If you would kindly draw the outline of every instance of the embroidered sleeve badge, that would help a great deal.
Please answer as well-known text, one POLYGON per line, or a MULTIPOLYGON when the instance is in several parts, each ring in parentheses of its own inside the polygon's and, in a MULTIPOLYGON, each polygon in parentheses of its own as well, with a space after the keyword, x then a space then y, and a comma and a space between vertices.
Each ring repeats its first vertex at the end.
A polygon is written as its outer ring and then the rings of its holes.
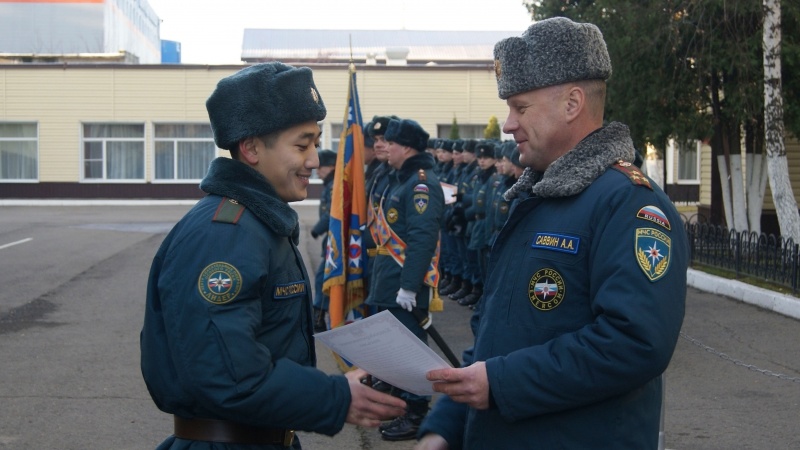
POLYGON ((242 282, 241 273, 233 266, 224 262, 215 262, 205 267, 201 273, 198 280, 198 289, 201 296, 207 301, 214 304, 224 304, 234 300, 241 290, 242 282))
POLYGON ((659 208, 653 205, 647 205, 639 210, 637 214, 637 218, 650 221, 657 224, 662 227, 668 230, 671 230, 671 226, 669 221, 664 212, 659 208))
POLYGON ((420 214, 424 213, 426 211, 429 201, 429 195, 420 193, 414 195, 414 204, 417 212, 420 214))
POLYGON ((637 228, 635 231, 635 249, 636 259, 639 266, 651 282, 656 281, 665 275, 670 265, 671 238, 666 233, 654 228, 637 228))

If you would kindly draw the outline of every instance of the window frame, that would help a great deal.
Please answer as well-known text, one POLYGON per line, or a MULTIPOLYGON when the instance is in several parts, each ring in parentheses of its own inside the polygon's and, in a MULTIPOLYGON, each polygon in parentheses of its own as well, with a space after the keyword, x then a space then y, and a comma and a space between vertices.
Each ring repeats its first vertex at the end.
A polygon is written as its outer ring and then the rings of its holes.
POLYGON ((34 178, 3 178, 0 171, 0 183, 38 183, 40 180, 40 129, 38 121, 25 121, 3 120, 0 124, 21 125, 33 125, 35 128, 35 137, 31 138, 21 137, 4 137, 0 135, 0 141, 5 142, 35 142, 35 174, 34 178))
MULTIPOLYGON (((151 139, 152 145, 150 155, 151 162, 149 165, 151 175, 149 178, 153 184, 197 184, 204 178, 192 179, 170 178, 171 179, 157 178, 157 166, 158 162, 156 152, 157 142, 173 142, 173 145, 177 142, 210 142, 214 147, 214 153, 211 160, 221 156, 222 149, 217 147, 213 137, 213 130, 210 138, 163 138, 157 137, 156 127, 160 125, 205 125, 211 127, 210 122, 156 121, 151 123, 151 139)), ((178 147, 173 146, 173 174, 174 176, 178 170, 177 157, 176 152, 178 147)))
POLYGON ((695 147, 695 163, 694 161, 696 176, 692 179, 681 178, 680 168, 681 166, 681 150, 680 142, 676 139, 670 139, 670 145, 675 159, 674 166, 674 174, 673 183, 681 185, 700 185, 701 181, 701 157, 702 141, 693 139, 684 141, 686 144, 693 143, 695 147))
POLYGON ((147 160, 147 148, 148 128, 145 122, 132 121, 128 122, 90 121, 82 121, 80 124, 80 158, 79 156, 80 183, 134 184, 143 184, 147 182, 148 169, 147 160), (142 178, 109 179, 107 173, 107 142, 141 142, 142 174, 142 178), (91 126, 93 125, 112 126, 119 125, 142 126, 142 137, 109 138, 105 137, 100 138, 86 137, 85 132, 86 126, 91 126), (102 166, 103 178, 87 178, 86 173, 86 142, 102 142, 102 166))

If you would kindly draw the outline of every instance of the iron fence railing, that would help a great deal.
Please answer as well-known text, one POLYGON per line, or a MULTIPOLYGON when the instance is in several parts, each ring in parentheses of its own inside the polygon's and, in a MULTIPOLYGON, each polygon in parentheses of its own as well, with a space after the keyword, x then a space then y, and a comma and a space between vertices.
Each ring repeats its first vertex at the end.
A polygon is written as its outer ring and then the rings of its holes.
POLYGON ((769 235, 745 231, 740 232, 706 223, 685 223, 684 226, 690 241, 690 260, 692 264, 697 263, 733 272, 737 277, 748 276, 790 288, 794 295, 798 292, 800 246, 791 239, 784 239, 771 234, 769 235))

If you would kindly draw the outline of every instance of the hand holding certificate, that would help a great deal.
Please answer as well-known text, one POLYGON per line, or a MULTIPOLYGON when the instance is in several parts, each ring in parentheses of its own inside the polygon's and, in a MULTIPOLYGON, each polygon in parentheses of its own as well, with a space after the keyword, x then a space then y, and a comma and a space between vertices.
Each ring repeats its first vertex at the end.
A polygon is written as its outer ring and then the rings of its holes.
POLYGON ((441 357, 412 333, 387 310, 372 316, 335 329, 314 335, 320 341, 343 358, 381 380, 399 388, 418 395, 433 395, 432 382, 426 380, 426 373, 431 370, 451 367, 441 357))

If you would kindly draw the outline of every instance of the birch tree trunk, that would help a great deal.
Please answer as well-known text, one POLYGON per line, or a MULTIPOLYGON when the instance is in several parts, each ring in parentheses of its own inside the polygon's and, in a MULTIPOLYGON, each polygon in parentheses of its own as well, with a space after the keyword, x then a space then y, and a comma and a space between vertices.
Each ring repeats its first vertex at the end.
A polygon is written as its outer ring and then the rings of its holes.
POLYGON ((793 239, 795 243, 800 243, 800 216, 789 178, 788 165, 784 141, 783 110, 781 88, 781 21, 780 0, 763 0, 762 6, 764 13, 763 40, 765 113, 765 142, 767 155, 769 180, 782 237, 793 239))

